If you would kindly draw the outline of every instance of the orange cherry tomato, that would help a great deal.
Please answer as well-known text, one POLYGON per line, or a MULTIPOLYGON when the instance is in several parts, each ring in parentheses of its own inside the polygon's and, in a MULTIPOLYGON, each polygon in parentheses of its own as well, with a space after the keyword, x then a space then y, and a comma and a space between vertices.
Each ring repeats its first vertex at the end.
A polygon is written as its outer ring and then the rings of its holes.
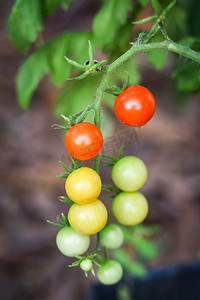
POLYGON ((103 137, 101 132, 98 128, 98 127, 91 123, 87 122, 82 122, 84 123, 79 123, 71 127, 67 132, 65 138, 65 145, 67 150, 71 156, 79 160, 88 160, 98 155, 99 151, 100 152, 103 145, 103 137))

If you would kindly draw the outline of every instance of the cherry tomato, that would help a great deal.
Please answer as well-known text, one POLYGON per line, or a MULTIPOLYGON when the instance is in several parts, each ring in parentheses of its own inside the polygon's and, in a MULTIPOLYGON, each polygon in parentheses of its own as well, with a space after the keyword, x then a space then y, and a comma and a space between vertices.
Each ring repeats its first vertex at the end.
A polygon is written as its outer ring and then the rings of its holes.
POLYGON ((146 217, 148 213, 148 203, 144 195, 139 192, 122 192, 116 196, 113 201, 112 207, 113 213, 118 222, 124 225, 135 225, 141 223, 146 217))
POLYGON ((72 200, 77 203, 82 204, 88 203, 91 202, 96 199, 99 195, 101 191, 101 181, 100 177, 97 172, 90 168, 86 167, 82 167, 80 168, 75 170, 70 174, 66 180, 65 187, 66 192, 71 200, 72 200))
POLYGON ((100 233, 100 241, 102 245, 110 249, 114 249, 118 248, 122 245, 124 238, 123 233, 120 227, 121 226, 115 225, 117 224, 110 223, 104 227, 100 233))
POLYGON ((68 219, 70 224, 74 229, 83 234, 90 235, 94 234, 98 232, 106 225, 107 219, 107 210, 103 203, 99 200, 97 199, 87 204, 73 204, 69 210, 68 215, 68 219))
POLYGON ((145 183, 147 179, 147 169, 145 165, 142 160, 134 156, 126 156, 116 162, 112 170, 112 179, 114 183, 117 187, 123 191, 132 192, 139 190, 145 183))
POLYGON ((127 125, 132 126, 141 126, 146 124, 152 117, 155 111, 155 101, 154 97, 150 91, 146 88, 142 86, 136 85, 135 86, 131 86, 126 89, 117 97, 115 101, 114 108, 115 113, 119 120, 127 125))
POLYGON ((67 132, 65 138, 65 145, 67 150, 71 156, 79 160, 88 160, 94 157, 100 152, 103 145, 103 137, 101 131, 94 124, 86 122, 82 122, 84 123, 79 123, 71 127, 67 132))
POLYGON ((82 260, 80 264, 80 268, 84 271, 87 272, 91 270, 92 268, 92 261, 90 259, 86 258, 82 260))
POLYGON ((67 226, 60 230, 57 235, 56 239, 56 243, 58 248, 62 254, 67 255, 65 256, 73 257, 77 255, 80 255, 87 251, 89 247, 90 243, 90 238, 88 235, 84 235, 79 233, 69 226, 67 226))
POLYGON ((111 285, 116 283, 121 279, 123 274, 123 270, 121 264, 118 262, 114 260, 109 260, 99 268, 97 272, 97 276, 100 282, 106 285, 111 285))

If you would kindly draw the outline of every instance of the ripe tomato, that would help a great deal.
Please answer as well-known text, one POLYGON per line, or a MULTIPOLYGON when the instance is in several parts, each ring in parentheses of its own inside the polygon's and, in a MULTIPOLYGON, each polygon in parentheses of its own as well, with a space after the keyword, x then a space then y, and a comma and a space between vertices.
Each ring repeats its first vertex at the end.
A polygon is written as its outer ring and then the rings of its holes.
POLYGON ((145 165, 142 160, 134 156, 126 156, 117 161, 114 166, 112 170, 112 179, 114 183, 117 187, 123 191, 129 192, 133 192, 139 190, 145 183, 147 179, 147 169, 145 165))
POLYGON ((99 268, 97 272, 97 276, 100 282, 106 285, 111 285, 116 283, 121 279, 123 274, 123 270, 121 264, 118 262, 114 260, 108 260, 99 268))
POLYGON ((100 177, 97 172, 90 168, 86 167, 82 167, 76 170, 75 170, 70 174, 66 180, 65 187, 66 192, 71 200, 72 200, 77 203, 82 204, 88 203, 91 202, 96 199, 99 195, 101 191, 101 181, 100 177))
POLYGON ((90 259, 86 258, 82 260, 80 264, 80 268, 84 271, 87 272, 91 270, 92 268, 92 261, 90 259))
POLYGON ((68 219, 70 224, 74 229, 83 234, 90 235, 94 234, 98 232, 106 225, 107 219, 107 210, 103 203, 99 200, 97 199, 87 204, 73 204, 69 210, 68 215, 68 219))
POLYGON ((100 241, 102 245, 110 249, 114 249, 118 248, 122 245, 124 238, 123 233, 120 227, 120 226, 117 225, 113 223, 110 223, 104 227, 100 233, 100 241))
POLYGON ((70 257, 75 257, 73 256, 84 254, 82 253, 86 252, 89 247, 90 243, 90 238, 88 235, 84 235, 79 233, 69 226, 67 226, 60 230, 57 235, 56 239, 56 243, 58 248, 62 253, 63 254, 70 257))
POLYGON ((126 89, 117 97, 115 101, 114 108, 115 113, 119 120, 127 125, 132 126, 141 126, 146 124, 152 117, 155 111, 155 101, 154 97, 150 91, 146 88, 142 86, 136 85, 135 86, 131 86, 126 89))
POLYGON ((141 223, 146 217, 148 213, 148 203, 145 197, 139 192, 122 192, 116 196, 113 201, 112 207, 113 213, 118 222, 124 225, 135 225, 141 223))
POLYGON ((71 127, 67 132, 65 138, 65 145, 67 150, 71 156, 79 160, 88 160, 94 157, 100 152, 103 145, 103 137, 101 132, 94 124, 86 122, 82 122, 84 123, 79 123, 71 127))

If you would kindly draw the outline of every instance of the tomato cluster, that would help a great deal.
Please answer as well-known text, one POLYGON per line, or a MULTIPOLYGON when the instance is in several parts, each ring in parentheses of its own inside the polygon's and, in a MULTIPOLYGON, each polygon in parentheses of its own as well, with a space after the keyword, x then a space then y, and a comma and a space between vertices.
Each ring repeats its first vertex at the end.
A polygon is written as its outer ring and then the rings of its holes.
MULTIPOLYGON (((107 223, 108 214, 105 205, 98 198, 101 192, 102 186, 101 178, 96 171, 91 168, 81 166, 70 171, 65 182, 65 187, 66 193, 72 203, 68 213, 67 221, 69 225, 60 230, 57 235, 56 241, 58 249, 66 256, 79 258, 80 259, 71 266, 80 266, 87 276, 87 272, 90 271, 94 274, 93 266, 94 262, 98 267, 97 276, 100 282, 104 284, 113 284, 118 282, 121 278, 123 274, 122 266, 116 260, 109 260, 105 254, 106 259, 101 258, 100 252, 98 253, 99 263, 95 258, 94 250, 85 256, 80 256, 88 250, 90 243, 90 236, 99 232, 99 243, 106 249, 115 249, 121 247, 124 241, 123 231, 119 225, 112 223, 107 223)), ((113 200, 112 207, 112 211, 114 216, 119 223, 130 227, 143 221, 147 215, 148 211, 148 204, 146 199, 143 194, 138 191, 145 183, 147 179, 147 169, 142 160, 134 156, 126 156, 115 161, 112 171, 112 180, 119 190, 113 200)), ((146 88, 139 86, 131 86, 122 92, 115 100, 114 110, 120 121, 130 126, 141 126, 147 123, 153 115, 155 110, 155 101, 153 95, 146 88)), ((67 132, 65 138, 65 145, 67 150, 72 157, 79 160, 88 160, 98 155, 102 148, 103 142, 103 138, 99 129, 93 124, 87 122, 83 122, 73 125, 67 132)))

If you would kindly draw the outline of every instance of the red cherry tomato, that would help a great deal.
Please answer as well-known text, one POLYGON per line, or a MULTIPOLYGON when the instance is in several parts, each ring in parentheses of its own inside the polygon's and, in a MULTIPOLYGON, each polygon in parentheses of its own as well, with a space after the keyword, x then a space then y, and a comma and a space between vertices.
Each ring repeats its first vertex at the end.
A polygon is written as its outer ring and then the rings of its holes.
POLYGON ((103 137, 101 131, 94 124, 86 122, 82 122, 84 123, 79 123, 71 127, 67 132, 65 138, 65 145, 67 150, 71 156, 79 160, 88 160, 94 157, 100 152, 103 145, 103 137))
POLYGON ((154 97, 150 91, 147 88, 137 85, 133 86, 130 86, 125 90, 117 97, 115 101, 114 108, 115 113, 119 120, 127 125, 132 126, 141 126, 146 124, 152 117, 155 111, 155 101, 154 97))

